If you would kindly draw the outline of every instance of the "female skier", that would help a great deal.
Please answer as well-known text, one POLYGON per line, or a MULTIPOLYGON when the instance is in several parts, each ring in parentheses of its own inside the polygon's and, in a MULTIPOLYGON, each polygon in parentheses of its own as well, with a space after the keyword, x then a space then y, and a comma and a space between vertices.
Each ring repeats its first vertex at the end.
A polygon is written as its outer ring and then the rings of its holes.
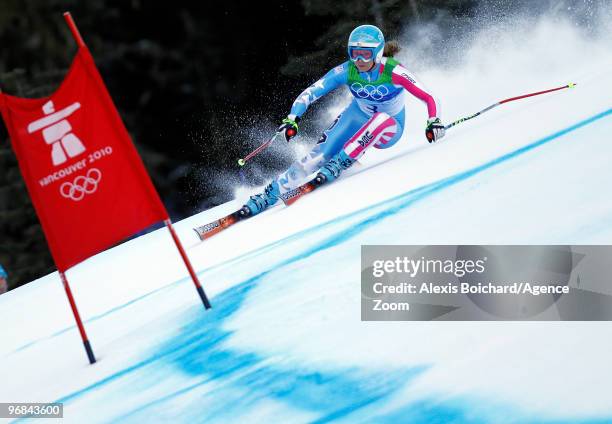
POLYGON ((389 46, 384 57, 385 41, 382 31, 373 25, 363 25, 354 29, 349 36, 348 47, 349 60, 334 68, 300 94, 293 104, 289 115, 283 120, 279 130, 288 141, 297 135, 299 119, 313 102, 342 85, 347 85, 353 98, 350 104, 324 132, 314 149, 305 157, 293 164, 266 187, 263 193, 252 196, 245 206, 250 211, 249 215, 256 215, 277 202, 279 197, 303 183, 305 178, 318 170, 327 181, 332 181, 355 162, 371 146, 378 148, 388 148, 395 144, 402 135, 405 119, 405 90, 417 97, 427 105, 429 119, 426 125, 426 136, 431 144, 444 136, 445 130, 438 116, 438 107, 433 97, 419 87, 416 78, 392 57, 398 50, 397 46, 389 46))

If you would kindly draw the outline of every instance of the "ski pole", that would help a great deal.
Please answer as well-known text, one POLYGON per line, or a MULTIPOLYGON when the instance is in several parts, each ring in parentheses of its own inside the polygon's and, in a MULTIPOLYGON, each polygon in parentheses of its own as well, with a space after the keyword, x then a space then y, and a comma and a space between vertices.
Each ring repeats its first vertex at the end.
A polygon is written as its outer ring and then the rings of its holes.
MULTIPOLYGON (((574 83, 569 83, 569 84, 559 87, 542 91, 531 93, 509 98, 499 101, 474 114, 457 120, 445 126, 445 131, 454 126, 463 122, 474 118, 494 108, 503 104, 511 102, 517 100, 535 96, 556 91, 568 88, 572 88, 577 85, 574 83)), ((433 132, 429 131, 426 135, 429 140, 433 139, 433 132)))
POLYGON ((271 138, 262 144, 250 153, 244 158, 239 159, 238 162, 239 166, 244 166, 248 160, 255 156, 272 144, 272 143, 280 133, 280 131, 277 131, 271 138))

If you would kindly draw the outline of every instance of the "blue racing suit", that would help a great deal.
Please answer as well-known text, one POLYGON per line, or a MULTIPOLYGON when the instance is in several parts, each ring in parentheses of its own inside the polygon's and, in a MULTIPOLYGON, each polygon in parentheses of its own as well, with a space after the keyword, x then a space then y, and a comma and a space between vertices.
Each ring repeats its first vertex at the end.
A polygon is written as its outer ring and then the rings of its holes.
POLYGON ((359 72, 354 64, 348 61, 334 68, 300 94, 293 104, 289 116, 290 120, 302 116, 313 102, 339 87, 346 85, 353 97, 350 104, 323 133, 317 144, 307 156, 296 162, 276 180, 282 192, 295 188, 304 178, 317 170, 328 160, 340 151, 348 140, 377 112, 383 112, 394 118, 398 124, 398 130, 394 138, 384 144, 373 145, 377 148, 388 148, 395 144, 402 135, 405 119, 405 91, 409 92, 427 104, 429 118, 437 116, 438 105, 434 98, 422 89, 414 76, 407 71, 404 67, 392 58, 385 58, 369 72, 359 72))

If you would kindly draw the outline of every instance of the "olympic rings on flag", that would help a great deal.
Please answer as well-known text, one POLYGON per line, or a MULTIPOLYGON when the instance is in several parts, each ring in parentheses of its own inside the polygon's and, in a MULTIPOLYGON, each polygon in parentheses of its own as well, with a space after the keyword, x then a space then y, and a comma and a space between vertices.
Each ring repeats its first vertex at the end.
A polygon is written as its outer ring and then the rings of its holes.
POLYGON ((63 197, 70 199, 74 201, 80 201, 86 196, 84 195, 93 194, 97 189, 103 173, 97 168, 93 168, 88 170, 85 176, 77 176, 73 182, 65 182, 60 187, 60 192, 63 197))

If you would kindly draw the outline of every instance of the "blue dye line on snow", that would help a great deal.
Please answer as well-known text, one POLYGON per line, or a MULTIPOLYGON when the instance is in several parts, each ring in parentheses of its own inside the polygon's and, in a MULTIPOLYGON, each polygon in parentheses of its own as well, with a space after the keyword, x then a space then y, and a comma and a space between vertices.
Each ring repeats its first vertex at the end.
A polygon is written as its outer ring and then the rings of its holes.
MULTIPOLYGON (((461 400, 439 402, 421 401, 388 413, 376 413, 376 403, 390 396, 427 368, 399 369, 390 367, 382 372, 379 368, 376 372, 353 368, 324 372, 297 367, 292 363, 291 368, 268 364, 266 358, 250 352, 240 352, 224 348, 224 343, 232 333, 222 329, 224 322, 239 310, 251 291, 262 280, 278 268, 261 273, 217 296, 217 307, 203 316, 199 307, 185 313, 185 325, 179 334, 148 359, 58 401, 66 403, 66 411, 70 411, 71 402, 126 377, 152 382, 162 381, 173 373, 175 368, 163 367, 164 363, 174 364, 193 378, 188 385, 164 394, 121 415, 113 417, 112 421, 140 423, 162 415, 167 411, 174 411, 174 422, 207 422, 214 419, 232 422, 244 411, 257 407, 258 402, 273 399, 284 402, 296 410, 306 411, 319 417, 310 422, 323 423, 346 419, 352 422, 431 422, 483 424, 493 422, 492 416, 517 416, 518 412, 505 406, 485 408, 480 404, 461 400), (213 382, 214 390, 206 391, 203 386, 213 382), (178 409, 172 405, 175 400, 182 406, 178 409), (143 371, 138 375, 130 375, 136 370, 143 371), (362 419, 365 412, 371 419, 362 419)), ((558 424, 576 422, 572 420, 546 420, 522 417, 521 423, 535 423, 558 424)), ((120 385, 107 387, 111 399, 102 399, 106 403, 112 401, 112 397, 123 398, 127 396, 120 385)), ((596 424, 606 421, 588 420, 580 422, 596 424)), ((285 262, 290 263, 305 255, 301 254, 285 262)))
MULTIPOLYGON (((218 418, 244 408, 248 408, 263 400, 277 398, 297 409, 322 414, 322 422, 328 421, 325 416, 338 418, 379 400, 389 395, 422 371, 425 367, 410 369, 395 369, 386 376, 354 368, 325 373, 307 368, 299 369, 293 365, 289 368, 273 364, 267 364, 265 358, 253 353, 235 351, 224 347, 224 343, 232 334, 223 328, 225 321, 238 311, 250 291, 273 270, 268 270, 218 295, 215 308, 205 314, 196 306, 188 311, 184 320, 187 324, 176 337, 160 348, 150 357, 57 401, 59 402, 68 403, 128 376, 139 370, 145 373, 148 379, 163 381, 166 372, 172 374, 177 367, 168 368, 159 365, 165 363, 175 364, 182 371, 199 380, 145 404, 114 420, 139 422, 155 415, 155 410, 163 411, 170 402, 212 381, 218 386, 212 394, 215 400, 202 409, 203 399, 196 399, 190 406, 181 401, 186 414, 197 411, 195 423, 214 417, 218 418), (239 395, 235 393, 237 389, 245 389, 239 395)), ((183 417, 185 421, 192 421, 195 417, 183 417)))

